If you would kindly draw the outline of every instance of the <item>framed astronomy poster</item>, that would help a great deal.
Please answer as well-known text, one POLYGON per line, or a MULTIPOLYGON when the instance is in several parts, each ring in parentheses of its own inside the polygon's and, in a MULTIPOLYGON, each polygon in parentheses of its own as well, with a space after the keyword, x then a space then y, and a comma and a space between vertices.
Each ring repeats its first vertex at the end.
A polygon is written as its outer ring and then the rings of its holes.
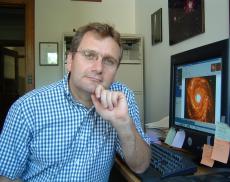
POLYGON ((204 12, 204 0, 168 0, 169 21, 169 44, 172 45, 185 40, 192 37, 202 33, 205 31, 204 12))

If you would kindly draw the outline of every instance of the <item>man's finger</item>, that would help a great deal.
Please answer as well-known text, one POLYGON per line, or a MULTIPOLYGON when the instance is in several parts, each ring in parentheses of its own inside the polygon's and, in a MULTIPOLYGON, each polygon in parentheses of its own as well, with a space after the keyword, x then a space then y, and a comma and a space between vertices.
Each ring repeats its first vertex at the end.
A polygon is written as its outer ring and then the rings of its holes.
POLYGON ((118 105, 118 93, 117 92, 113 92, 111 96, 111 100, 114 108, 115 107, 118 105))
POLYGON ((108 91, 104 90, 102 90, 100 96, 100 101, 103 107, 106 108, 108 107, 107 99, 107 95, 108 91))
POLYGON ((101 85, 97 85, 97 86, 95 90, 95 94, 96 98, 100 99, 99 98, 101 97, 101 93, 104 89, 105 90, 103 86, 101 85))
POLYGON ((108 107, 109 110, 113 110, 114 107, 112 99, 113 92, 107 91, 106 97, 107 101, 108 107))

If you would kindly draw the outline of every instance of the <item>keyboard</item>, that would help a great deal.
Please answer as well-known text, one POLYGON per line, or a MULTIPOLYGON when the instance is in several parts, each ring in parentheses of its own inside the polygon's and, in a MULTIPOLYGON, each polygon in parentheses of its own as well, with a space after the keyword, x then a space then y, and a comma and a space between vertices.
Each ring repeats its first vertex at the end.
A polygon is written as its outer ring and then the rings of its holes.
POLYGON ((173 176, 183 175, 192 174, 196 172, 197 170, 197 165, 195 165, 195 163, 191 161, 189 157, 178 151, 176 151, 166 146, 154 143, 152 143, 151 146, 151 151, 152 153, 150 166, 152 171, 156 175, 161 178, 165 178, 173 176))

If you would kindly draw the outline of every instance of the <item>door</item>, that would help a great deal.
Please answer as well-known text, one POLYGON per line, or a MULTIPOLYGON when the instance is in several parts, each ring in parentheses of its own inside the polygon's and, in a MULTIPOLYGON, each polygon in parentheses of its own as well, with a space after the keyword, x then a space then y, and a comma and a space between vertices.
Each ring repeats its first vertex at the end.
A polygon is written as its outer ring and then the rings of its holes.
MULTIPOLYGON (((18 53, 15 51, 1 47, 0 48, 0 97, 0 119, 1 117, 0 129, 2 128, 4 119, 7 113, 8 109, 11 105, 19 96, 19 80, 18 53)), ((22 87, 26 88, 23 86, 22 86, 22 87)))
MULTIPOLYGON (((35 88, 35 79, 34 74, 35 76, 34 41, 34 6, 35 0, 0 0, 0 7, 20 7, 24 8, 25 16, 25 20, 24 45, 23 43, 24 51, 24 55, 13 55, 14 53, 8 50, 2 50, 7 58, 12 61, 6 61, 5 64, 13 64, 14 66, 19 68, 14 70, 16 72, 8 73, 10 75, 5 75, 6 77, 10 77, 9 80, 2 75, 4 63, 1 61, 1 68, 0 72, 1 76, 0 88, 2 93, 0 96, 0 132, 5 118, 4 117, 9 108, 11 103, 18 98, 18 95, 21 95, 35 88), (22 58, 24 61, 24 79, 21 79, 20 74, 20 65, 22 58), (4 97, 3 94, 6 90, 2 90, 7 88, 10 93, 8 97, 4 97), (5 83, 1 82, 5 79, 5 83), (7 98, 9 99, 8 101, 4 100, 7 98), (13 84, 9 86, 9 83, 13 84), (16 89, 16 86, 20 87, 16 89), (15 78, 12 76, 15 75, 15 78)), ((14 47, 19 45, 8 45, 8 42, 0 40, 0 44, 4 47, 14 47)), ((4 55, 0 55, 1 59, 4 60, 4 55)), ((14 44, 13 40, 9 41, 14 44)), ((8 18, 5 15, 4 18, 8 18)), ((9 20, 8 23, 12 23, 9 20)))
MULTIPOLYGON (((35 59, 34 46, 35 42, 34 37, 34 21, 35 23, 34 12, 35 0, 0 0, 0 6, 3 7, 23 7, 25 10, 25 27, 24 38, 25 36, 24 43, 25 51, 26 71, 26 91, 28 91, 34 89, 35 85, 35 77, 34 79, 35 71, 35 59)), ((0 42, 1 44, 1 39, 0 42)))

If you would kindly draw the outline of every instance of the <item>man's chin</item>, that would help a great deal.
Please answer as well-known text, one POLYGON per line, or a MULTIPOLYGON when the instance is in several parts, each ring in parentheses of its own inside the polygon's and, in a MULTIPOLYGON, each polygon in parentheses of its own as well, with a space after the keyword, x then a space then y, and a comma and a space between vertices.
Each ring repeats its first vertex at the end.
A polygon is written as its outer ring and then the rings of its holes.
POLYGON ((95 88, 96 90, 97 85, 92 84, 92 86, 91 84, 89 88, 87 88, 87 92, 90 94, 96 93, 95 92, 95 88))
POLYGON ((98 85, 102 85, 105 89, 108 89, 108 86, 104 86, 106 85, 101 82, 100 83, 98 82, 90 82, 92 83, 88 83, 88 86, 87 91, 91 94, 95 93, 95 90, 98 85))

